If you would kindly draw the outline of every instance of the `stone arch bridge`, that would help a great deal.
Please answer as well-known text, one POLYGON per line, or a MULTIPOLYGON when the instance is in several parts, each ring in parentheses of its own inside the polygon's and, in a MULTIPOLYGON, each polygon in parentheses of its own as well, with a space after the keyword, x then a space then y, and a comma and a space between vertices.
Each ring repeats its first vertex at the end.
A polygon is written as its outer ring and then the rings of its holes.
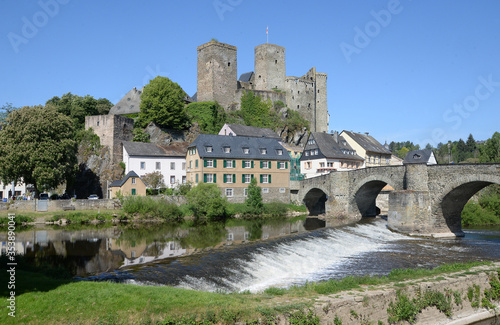
POLYGON ((389 195, 389 202, 388 225, 392 230, 413 235, 428 236, 464 236, 461 227, 461 212, 465 204, 477 192, 490 184, 500 184, 500 164, 458 164, 440 165, 411 164, 402 166, 375 167, 343 172, 337 172, 301 181, 298 198, 302 198, 311 215, 323 214, 344 219, 348 221, 356 221, 366 216, 376 216, 375 199, 384 186, 388 184, 395 189, 389 195))

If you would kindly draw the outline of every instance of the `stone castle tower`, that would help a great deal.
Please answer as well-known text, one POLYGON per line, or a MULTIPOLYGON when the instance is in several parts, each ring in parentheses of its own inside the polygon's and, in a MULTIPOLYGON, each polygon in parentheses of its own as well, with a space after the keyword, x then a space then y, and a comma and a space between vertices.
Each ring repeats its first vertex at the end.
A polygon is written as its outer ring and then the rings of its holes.
POLYGON ((285 48, 274 44, 263 44, 255 47, 255 72, 244 73, 237 80, 237 47, 215 41, 211 41, 198 47, 197 72, 197 101, 216 101, 227 110, 239 109, 240 99, 244 91, 250 90, 265 100, 269 99, 274 102, 280 100, 290 108, 297 111, 310 122, 311 132, 327 132, 329 128, 329 117, 327 105, 327 73, 317 73, 315 68, 311 68, 306 75, 299 77, 286 76, 285 48))

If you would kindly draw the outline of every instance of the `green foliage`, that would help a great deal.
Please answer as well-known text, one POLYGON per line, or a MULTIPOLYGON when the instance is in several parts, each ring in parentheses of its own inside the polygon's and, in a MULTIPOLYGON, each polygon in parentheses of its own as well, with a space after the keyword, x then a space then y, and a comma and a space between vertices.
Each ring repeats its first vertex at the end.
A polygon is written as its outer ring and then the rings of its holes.
POLYGON ((178 195, 185 196, 192 188, 192 183, 190 182, 185 182, 187 183, 182 183, 177 185, 174 192, 174 195, 178 195))
POLYGON ((313 310, 308 310, 307 314, 303 311, 297 311, 289 315, 289 324, 292 325, 311 325, 320 324, 320 320, 318 316, 314 314, 313 310))
POLYGON ((287 215, 288 209, 288 205, 284 203, 278 202, 272 202, 264 205, 264 213, 269 216, 274 217, 284 217, 287 215))
POLYGON ((78 144, 78 154, 83 160, 87 160, 91 155, 98 155, 101 149, 100 140, 99 136, 98 136, 93 132, 92 128, 86 129, 88 130, 82 129, 76 131, 75 139, 78 144))
POLYGON ((134 127, 134 128, 132 131, 133 135, 133 139, 132 141, 136 142, 149 143, 150 141, 150 135, 144 131, 144 129, 138 127, 134 127))
POLYGON ((183 216, 182 212, 177 205, 160 200, 156 200, 150 197, 138 196, 130 196, 123 199, 123 210, 126 214, 131 215, 137 214, 145 218, 157 218, 167 220, 180 220, 183 216))
MULTIPOLYGON (((27 223, 34 222, 34 218, 28 216, 16 214, 14 220, 14 221, 16 225, 20 225, 24 223, 27 223)), ((0 225, 7 225, 11 219, 10 220, 7 216, 5 217, 0 217, 0 225)))
POLYGON ((241 108, 240 113, 246 125, 251 126, 266 128, 272 127, 269 117, 271 110, 272 105, 270 101, 262 101, 260 97, 256 95, 251 91, 245 91, 241 99, 241 108))
POLYGON ((153 122, 160 127, 168 128, 177 130, 181 130, 187 127, 189 120, 184 107, 184 99, 187 95, 178 84, 173 82, 169 78, 157 76, 146 85, 141 96, 140 110, 138 121, 138 125, 142 127, 146 127, 148 123, 153 122))
POLYGON ((304 128, 309 129, 310 123, 305 119, 296 111, 289 109, 288 108, 285 122, 288 128, 288 132, 294 134, 292 133, 298 132, 303 130, 304 128))
POLYGON ((500 185, 491 185, 482 190, 478 195, 479 197, 478 202, 471 201, 467 203, 462 211, 461 218, 463 226, 482 225, 500 224, 500 185))
POLYGON ((389 316, 387 321, 391 324, 396 323, 400 321, 407 321, 411 323, 415 322, 415 318, 419 311, 416 305, 405 295, 401 291, 397 291, 397 297, 396 302, 391 302, 387 311, 389 316))
POLYGON ((22 180, 28 184, 33 184, 38 191, 53 188, 73 177, 76 171, 76 157, 77 147, 74 138, 74 129, 70 119, 54 109, 36 106, 32 107, 26 107, 13 111, 6 120, 0 133, 0 176, 5 183, 22 180))
POLYGON ((96 99, 89 95, 83 97, 69 93, 65 93, 60 97, 54 96, 46 102, 46 108, 50 107, 67 116, 72 119, 75 129, 80 129, 84 128, 85 120, 86 116, 107 114, 113 105, 108 99, 104 98, 96 99))
POLYGON ((12 103, 5 103, 0 109, 0 124, 3 124, 6 119, 11 112, 18 109, 18 108, 13 106, 12 103))
POLYGON ((334 321, 334 325, 341 325, 343 324, 342 321, 338 316, 339 315, 335 315, 334 321))
POLYGON ((190 103, 186 108, 187 113, 190 118, 192 122, 197 122, 199 126, 202 133, 211 134, 218 134, 218 133, 226 121, 227 117, 225 111, 218 103, 210 101, 205 102, 198 102, 190 103))
POLYGON ((407 149, 409 148, 403 147, 397 151, 397 156, 402 159, 404 159, 409 151, 411 150, 407 149))
POLYGON ((479 159, 481 163, 487 163, 500 162, 500 132, 495 132, 492 137, 479 147, 479 153, 480 151, 479 159))
POLYGON ((287 291, 288 290, 281 288, 271 287, 264 290, 264 292, 265 294, 275 296, 280 296, 284 295, 287 291))
POLYGON ((216 184, 199 183, 198 185, 193 188, 187 193, 186 198, 188 203, 188 207, 196 218, 205 218, 212 220, 225 219, 227 216, 227 207, 228 205, 226 197, 222 197, 220 190, 216 184))
POLYGON ((389 145, 389 149, 394 155, 398 155, 399 158, 398 151, 400 151, 403 147, 406 148, 408 150, 407 152, 420 149, 420 147, 417 143, 417 145, 413 144, 414 143, 410 141, 402 142, 396 142, 392 141, 389 145))
POLYGON ((248 194, 245 203, 247 207, 247 209, 246 213, 253 215, 260 215, 263 211, 263 204, 262 199, 261 188, 257 185, 257 181, 256 178, 252 178, 250 183, 248 187, 248 194))

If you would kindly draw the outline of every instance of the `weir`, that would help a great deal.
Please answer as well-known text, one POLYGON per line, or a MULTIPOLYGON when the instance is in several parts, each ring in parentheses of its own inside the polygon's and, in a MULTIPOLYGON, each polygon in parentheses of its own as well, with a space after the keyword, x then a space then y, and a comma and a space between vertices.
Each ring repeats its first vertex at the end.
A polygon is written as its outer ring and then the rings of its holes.
POLYGON ((394 190, 389 195, 388 227, 394 231, 412 235, 438 237, 463 236, 461 225, 461 212, 466 203, 476 192, 491 184, 500 184, 500 164, 457 164, 441 165, 410 164, 401 166, 374 167, 342 172, 335 172, 330 174, 301 181, 299 195, 312 215, 324 213, 328 217, 340 218, 348 222, 358 221, 363 217, 375 216, 377 214, 375 202, 377 196, 385 185, 390 185, 394 190))

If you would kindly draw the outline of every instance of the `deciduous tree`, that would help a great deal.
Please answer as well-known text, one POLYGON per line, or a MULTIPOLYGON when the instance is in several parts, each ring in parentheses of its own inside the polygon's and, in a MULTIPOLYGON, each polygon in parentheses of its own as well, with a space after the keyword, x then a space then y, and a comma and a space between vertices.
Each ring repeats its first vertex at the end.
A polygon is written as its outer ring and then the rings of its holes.
POLYGON ((263 205, 262 198, 261 189, 257 184, 256 178, 252 178, 250 183, 248 187, 248 194, 244 204, 246 204, 248 213, 254 215, 258 215, 262 213, 263 211, 263 205))
POLYGON ((156 171, 154 172, 148 173, 143 176, 142 179, 146 185, 150 188, 154 190, 158 190, 160 188, 165 187, 164 178, 160 171, 156 171))
POLYGON ((72 177, 76 171, 76 157, 77 147, 74 138, 74 130, 71 119, 58 112, 53 108, 46 108, 42 106, 26 107, 10 112, 0 132, 0 176, 4 183, 23 181, 28 184, 33 184, 38 191, 53 188, 72 177))

